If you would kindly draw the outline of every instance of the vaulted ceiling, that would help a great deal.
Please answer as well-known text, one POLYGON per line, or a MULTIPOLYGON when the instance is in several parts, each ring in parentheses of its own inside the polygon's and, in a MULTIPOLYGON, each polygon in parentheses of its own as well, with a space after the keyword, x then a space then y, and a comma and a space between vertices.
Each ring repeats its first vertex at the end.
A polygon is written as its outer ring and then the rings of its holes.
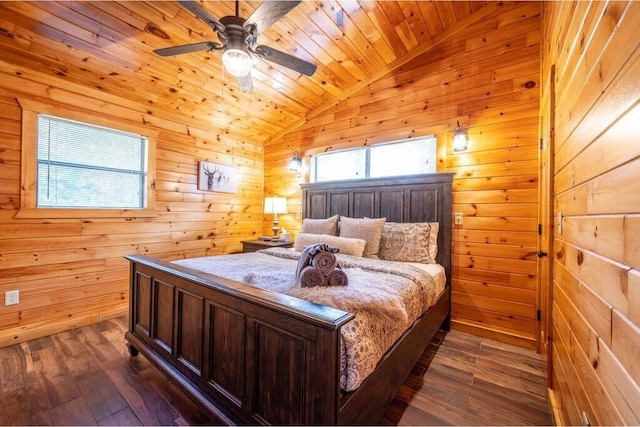
MULTIPOLYGON (((295 125, 312 112, 332 104, 431 46, 442 41, 446 34, 480 14, 487 1, 342 1, 305 1, 259 36, 260 43, 299 57, 318 65, 317 73, 309 77, 261 60, 256 60, 253 68, 254 90, 250 93, 239 92, 235 78, 223 72, 220 52, 199 52, 170 57, 159 57, 152 50, 183 44, 219 40, 211 28, 178 3, 173 1, 119 2, 100 1, 56 2, 0 2, 0 60, 145 104, 149 109, 181 114, 192 120, 213 125, 234 137, 250 139, 254 142, 266 142, 295 125)), ((217 18, 235 13, 234 1, 207 1, 200 4, 217 18)), ((240 1, 239 6, 240 16, 248 17, 260 3, 240 1)))

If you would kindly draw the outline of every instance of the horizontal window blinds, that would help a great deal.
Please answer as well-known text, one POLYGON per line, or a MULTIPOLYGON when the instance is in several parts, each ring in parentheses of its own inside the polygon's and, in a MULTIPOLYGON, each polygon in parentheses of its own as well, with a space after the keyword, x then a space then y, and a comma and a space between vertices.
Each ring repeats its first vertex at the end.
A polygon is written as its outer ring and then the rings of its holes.
POLYGON ((147 139, 143 136, 46 115, 40 114, 38 118, 37 159, 37 207, 46 208, 71 208, 140 209, 145 208, 145 186, 147 158, 147 139))

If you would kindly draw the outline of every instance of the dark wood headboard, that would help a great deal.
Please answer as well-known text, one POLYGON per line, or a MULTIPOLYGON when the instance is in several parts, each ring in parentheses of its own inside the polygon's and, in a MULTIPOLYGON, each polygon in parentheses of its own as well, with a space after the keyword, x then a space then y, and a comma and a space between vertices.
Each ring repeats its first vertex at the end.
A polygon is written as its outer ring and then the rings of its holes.
POLYGON ((445 267, 448 285, 450 283, 451 269, 452 182, 453 174, 447 173, 440 173, 388 178, 380 178, 361 180, 351 180, 302 184, 303 202, 303 218, 327 218, 337 214, 357 218, 367 217, 374 218, 385 218, 390 222, 437 222, 441 225, 438 237, 438 251, 437 262, 445 267))

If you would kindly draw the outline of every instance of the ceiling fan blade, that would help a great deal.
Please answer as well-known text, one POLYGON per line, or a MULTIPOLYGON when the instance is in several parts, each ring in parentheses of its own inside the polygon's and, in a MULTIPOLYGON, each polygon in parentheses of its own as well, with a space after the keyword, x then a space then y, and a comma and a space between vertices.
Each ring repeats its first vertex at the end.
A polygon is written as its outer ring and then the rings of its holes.
POLYGON ((209 25, 215 30, 213 31, 221 32, 225 32, 225 26, 216 18, 212 15, 205 9, 196 1, 178 0, 179 3, 209 25))
POLYGON ((161 56, 165 57, 194 52, 211 50, 220 48, 220 44, 213 42, 203 42, 197 43, 184 45, 165 48, 157 49, 153 51, 155 53, 161 56))
POLYGON ((250 71, 249 73, 243 76, 237 78, 238 84, 240 91, 245 92, 251 92, 253 88, 252 77, 250 71))
POLYGON ((302 0, 288 1, 274 1, 266 0, 258 6, 258 7, 245 22, 244 27, 246 29, 252 25, 256 30, 250 31, 254 36, 263 32, 274 23, 285 15, 299 4, 302 0))
POLYGON ((252 52, 256 54, 259 57, 309 76, 313 75, 317 69, 316 65, 291 55, 264 45, 259 45, 252 52))

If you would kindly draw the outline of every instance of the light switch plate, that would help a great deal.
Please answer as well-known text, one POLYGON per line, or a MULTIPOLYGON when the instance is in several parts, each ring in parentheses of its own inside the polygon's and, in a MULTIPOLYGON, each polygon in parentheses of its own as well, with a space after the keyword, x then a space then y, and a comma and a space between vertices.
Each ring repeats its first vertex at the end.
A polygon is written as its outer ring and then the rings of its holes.
POLYGON ((454 225, 462 225, 463 223, 463 213, 461 212, 457 212, 455 213, 454 214, 454 225))
POLYGON ((563 232, 563 216, 562 212, 559 212, 557 218, 557 233, 561 235, 563 232))

